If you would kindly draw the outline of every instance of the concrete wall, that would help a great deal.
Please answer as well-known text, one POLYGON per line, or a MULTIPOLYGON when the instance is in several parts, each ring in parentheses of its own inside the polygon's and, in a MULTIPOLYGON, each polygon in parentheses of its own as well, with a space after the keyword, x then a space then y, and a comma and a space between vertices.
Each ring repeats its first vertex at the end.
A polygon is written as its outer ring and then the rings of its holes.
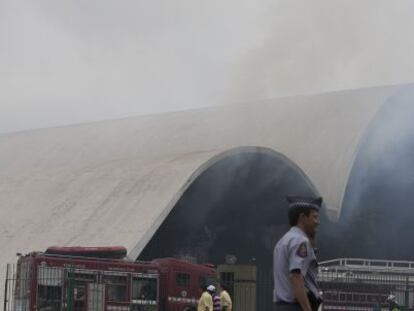
POLYGON ((398 91, 399 87, 380 88, 341 92, 269 101, 246 105, 235 105, 65 127, 0 135, 0 181, 0 249, 0 265, 15 260, 14 253, 42 250, 51 245, 86 245, 119 244, 127 246, 131 251, 130 256, 135 257, 153 234, 189 184, 211 164, 219 160, 231 149, 242 146, 256 146, 270 149, 281 153, 300 168, 324 198, 333 216, 339 211, 348 176, 361 136, 378 109, 389 96, 398 91))

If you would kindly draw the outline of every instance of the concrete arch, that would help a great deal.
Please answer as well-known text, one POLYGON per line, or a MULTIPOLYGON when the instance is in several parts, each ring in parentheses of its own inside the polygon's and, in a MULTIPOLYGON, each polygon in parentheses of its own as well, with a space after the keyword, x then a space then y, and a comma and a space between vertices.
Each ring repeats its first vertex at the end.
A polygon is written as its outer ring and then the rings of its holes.
MULTIPOLYGON (((412 116, 414 112, 414 86, 406 86, 397 91, 385 101, 367 127, 360 141, 345 192, 340 221, 338 228, 343 227, 341 231, 347 231, 347 236, 355 241, 353 245, 353 253, 361 257, 381 258, 405 260, 410 260, 413 255, 410 238, 414 233, 411 220, 414 216, 414 209, 412 208, 414 180, 414 175, 412 170, 414 146, 414 126, 412 122, 412 116), (382 245, 387 245, 386 253, 382 245)), ((350 255, 349 249, 344 248, 341 252, 345 257, 350 255)))
POLYGON ((153 228, 157 228, 168 213, 167 205, 180 193, 180 189, 201 166, 216 156, 239 146, 257 146, 276 150, 298 166, 324 198, 327 208, 334 219, 337 215, 341 204, 341 198, 360 138, 370 121, 388 97, 399 91, 401 85, 270 100, 252 103, 217 107, 108 121, 0 135, 0 249, 0 265, 15 260, 15 253, 42 250, 51 245, 84 245, 121 244, 132 250, 141 241, 148 241, 153 228))
POLYGON ((358 169, 355 164, 357 161, 360 154, 364 149, 372 132, 379 120, 386 113, 386 108, 390 108, 390 106, 396 103, 402 103, 413 98, 414 90, 414 84, 405 84, 407 85, 396 86, 394 90, 377 103, 377 106, 371 117, 367 121, 365 127, 361 129, 354 147, 352 155, 350 155, 349 164, 346 171, 344 173, 345 184, 342 188, 341 193, 338 197, 338 201, 337 210, 333 218, 338 219, 342 212, 344 201, 349 195, 350 188, 349 181, 353 172, 358 169))
POLYGON ((257 146, 240 146, 216 154, 202 164, 197 168, 195 170, 186 181, 179 189, 172 199, 168 204, 164 210, 165 214, 160 215, 161 218, 157 220, 159 227, 153 227, 147 231, 147 238, 140 240, 131 250, 127 256, 132 260, 136 260, 150 239, 155 233, 184 194, 191 186, 195 181, 198 178, 205 172, 220 161, 245 154, 264 155, 275 158, 284 163, 291 169, 300 175, 305 184, 310 188, 315 195, 319 193, 316 188, 300 167, 284 155, 270 148, 257 146))

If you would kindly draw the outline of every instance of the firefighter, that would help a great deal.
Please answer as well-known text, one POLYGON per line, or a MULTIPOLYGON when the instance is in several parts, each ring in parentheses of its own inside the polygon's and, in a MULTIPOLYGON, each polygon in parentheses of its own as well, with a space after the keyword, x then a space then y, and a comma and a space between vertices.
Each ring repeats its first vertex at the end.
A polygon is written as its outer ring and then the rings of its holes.
POLYGON ((294 197, 288 196, 287 199, 289 204, 288 217, 291 228, 277 243, 274 249, 273 263, 274 285, 274 291, 273 298, 275 311, 293 311, 297 310, 312 311, 317 310, 321 302, 320 291, 317 282, 317 261, 314 249, 314 244, 316 236, 316 228, 319 224, 319 212, 322 202, 322 198, 306 197, 294 197))
POLYGON ((202 293, 198 303, 197 311, 213 311, 213 302, 212 297, 208 291, 205 285, 201 286, 202 293))
POLYGON ((221 311, 232 311, 232 301, 230 296, 228 292, 228 288, 227 284, 223 283, 220 283, 220 299, 221 311))

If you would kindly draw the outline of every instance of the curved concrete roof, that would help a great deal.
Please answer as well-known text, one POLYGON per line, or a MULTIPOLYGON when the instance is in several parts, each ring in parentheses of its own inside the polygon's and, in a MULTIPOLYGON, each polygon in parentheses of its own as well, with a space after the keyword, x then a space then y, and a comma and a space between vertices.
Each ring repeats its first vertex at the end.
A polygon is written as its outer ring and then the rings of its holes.
POLYGON ((137 256, 190 183, 212 163, 225 156, 244 149, 231 149, 243 146, 261 147, 260 152, 270 149, 282 154, 299 167, 323 197, 333 215, 339 211, 344 191, 361 136, 379 108, 389 96, 399 90, 399 86, 384 87, 274 100, 243 105, 234 105, 64 127, 0 135, 0 248, 0 265, 14 260, 15 253, 43 249, 51 245, 78 245, 121 244, 129 248, 131 257, 137 256))

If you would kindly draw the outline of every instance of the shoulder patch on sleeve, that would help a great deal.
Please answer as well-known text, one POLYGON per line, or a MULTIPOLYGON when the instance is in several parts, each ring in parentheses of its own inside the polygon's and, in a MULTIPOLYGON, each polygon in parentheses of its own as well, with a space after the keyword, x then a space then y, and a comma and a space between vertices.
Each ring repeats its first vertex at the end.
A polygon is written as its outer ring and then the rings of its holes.
POLYGON ((296 255, 302 258, 308 257, 307 256, 308 254, 306 242, 304 242, 300 244, 297 250, 296 255))

